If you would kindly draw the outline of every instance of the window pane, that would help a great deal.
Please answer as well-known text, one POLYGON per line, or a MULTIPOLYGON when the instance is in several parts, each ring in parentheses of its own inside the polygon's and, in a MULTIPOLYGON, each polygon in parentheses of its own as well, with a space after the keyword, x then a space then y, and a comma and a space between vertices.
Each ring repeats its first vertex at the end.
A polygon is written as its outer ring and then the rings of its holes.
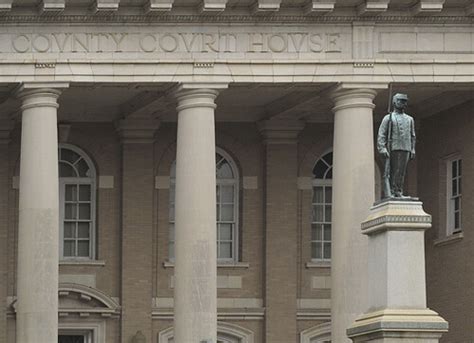
POLYGON ((77 217, 77 213, 76 204, 65 204, 65 219, 76 219, 77 217))
POLYGON ((457 187, 457 180, 455 179, 453 180, 452 181, 452 195, 456 195, 458 194, 457 187))
POLYGON ((324 243, 324 258, 326 259, 330 259, 331 257, 331 243, 324 243))
POLYGON ((79 204, 79 219, 90 219, 90 204, 89 204, 85 203, 87 204, 79 204))
POLYGON ((84 240, 86 241, 78 241, 78 256, 84 257, 88 257, 89 255, 89 247, 90 243, 89 240, 84 240))
POLYGON ((219 258, 232 258, 232 243, 228 242, 221 242, 219 245, 219 258))
POLYGON ((327 222, 331 222, 332 218, 331 220, 331 205, 326 205, 325 208, 325 221, 327 222))
POLYGON ((457 162, 459 161, 455 160, 457 161, 453 161, 452 164, 452 176, 453 178, 457 176, 458 175, 457 172, 457 162))
POLYGON ((461 176, 462 174, 462 160, 460 160, 462 159, 458 160, 458 176, 461 176))
POLYGON ((313 259, 321 259, 322 257, 322 253, 321 244, 319 243, 312 242, 311 247, 311 251, 312 251, 311 255, 313 259))
POLYGON ((316 241, 321 241, 322 239, 322 224, 312 224, 312 235, 311 240, 316 241))
POLYGON ((325 226, 324 224, 324 240, 327 241, 331 241, 331 226, 330 224, 326 224, 325 226))
POLYGON ((326 187, 325 188, 325 203, 332 203, 332 187, 328 186, 326 187))
POLYGON ((333 173, 332 167, 326 174, 325 177, 325 179, 332 179, 333 173))
POLYGON ((75 256, 75 241, 67 240, 64 241, 64 245, 63 252, 64 256, 70 257, 71 256, 75 256))
POLYGON ((64 238, 75 238, 75 229, 76 223, 74 222, 64 222, 64 238))
POLYGON ((455 223, 454 224, 454 228, 460 228, 460 212, 455 212, 454 215, 454 219, 455 223))
POLYGON ((169 253, 168 251, 169 255, 168 254, 169 258, 170 259, 174 259, 175 255, 174 248, 174 242, 170 242, 169 245, 169 253))
POLYGON ((170 241, 174 241, 175 239, 175 228, 174 224, 170 224, 169 229, 169 239, 170 241))
POLYGON ((220 220, 223 221, 233 221, 234 219, 234 206, 232 205, 221 205, 221 216, 220 220))
POLYGON ((80 177, 88 177, 92 176, 90 174, 89 167, 87 163, 84 159, 81 159, 76 165, 76 167, 78 171, 80 177))
POLYGON ((324 156, 323 157, 322 159, 330 166, 332 166, 333 162, 333 154, 334 153, 330 152, 328 153, 324 156))
POLYGON ((66 161, 67 161, 73 164, 75 162, 81 157, 75 152, 66 148, 62 148, 60 152, 60 159, 66 161))
POLYGON ((76 174, 73 168, 69 165, 65 163, 60 163, 59 166, 59 176, 62 177, 75 177, 76 175, 76 174))
POLYGON ((90 223, 88 222, 79 222, 78 225, 78 238, 89 238, 90 236, 90 223))
POLYGON ((217 170, 216 172, 217 178, 233 178, 233 175, 232 170, 228 162, 226 161, 225 161, 218 165, 217 166, 217 170))
POLYGON ((313 174, 315 178, 319 179, 323 179, 326 171, 328 168, 327 164, 321 160, 319 160, 316 164, 313 169, 313 174))
POLYGON ((454 210, 457 211, 460 209, 460 198, 455 198, 454 201, 454 210))
POLYGON ((234 201, 234 187, 232 186, 222 186, 224 185, 220 186, 221 190, 221 196, 220 201, 226 203, 233 203, 234 201))
POLYGON ((76 201, 77 199, 77 185, 65 185, 65 200, 68 201, 76 201))
POLYGON ((232 240, 232 224, 219 224, 219 240, 232 240))
POLYGON ((90 201, 91 199, 91 186, 89 185, 79 185, 79 200, 82 201, 90 201))
POLYGON ((323 220, 323 205, 313 205, 313 222, 322 222, 323 220))
POLYGON ((313 187, 313 198, 312 202, 315 203, 323 203, 323 187, 319 187, 313 187))
POLYGON ((462 185, 461 178, 459 178, 458 181, 458 194, 462 194, 462 190, 461 185, 462 185))

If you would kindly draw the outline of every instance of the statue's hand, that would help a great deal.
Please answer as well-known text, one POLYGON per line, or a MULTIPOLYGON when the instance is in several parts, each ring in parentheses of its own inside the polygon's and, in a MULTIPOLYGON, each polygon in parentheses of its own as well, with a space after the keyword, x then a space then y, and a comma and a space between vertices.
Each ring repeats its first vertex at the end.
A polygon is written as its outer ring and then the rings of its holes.
POLYGON ((381 154, 383 157, 388 159, 390 156, 390 155, 387 149, 385 149, 381 151, 381 154))

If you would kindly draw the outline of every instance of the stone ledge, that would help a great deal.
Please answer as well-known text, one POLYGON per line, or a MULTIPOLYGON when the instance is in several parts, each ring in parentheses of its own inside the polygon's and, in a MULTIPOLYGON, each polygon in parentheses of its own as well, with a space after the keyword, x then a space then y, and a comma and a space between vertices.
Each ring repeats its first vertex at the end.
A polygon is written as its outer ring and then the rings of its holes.
POLYGON ((100 267, 105 266, 106 262, 105 260, 62 260, 58 262, 60 266, 98 266, 100 267))
POLYGON ((458 232, 445 237, 444 237, 434 240, 433 245, 436 246, 442 246, 455 243, 463 239, 464 237, 463 232, 458 232))
MULTIPOLYGON (((222 262, 218 262, 217 265, 218 268, 240 269, 246 269, 250 268, 250 264, 247 262, 228 262, 230 263, 222 262)), ((164 268, 174 268, 176 264, 172 261, 166 261, 162 264, 164 268)))

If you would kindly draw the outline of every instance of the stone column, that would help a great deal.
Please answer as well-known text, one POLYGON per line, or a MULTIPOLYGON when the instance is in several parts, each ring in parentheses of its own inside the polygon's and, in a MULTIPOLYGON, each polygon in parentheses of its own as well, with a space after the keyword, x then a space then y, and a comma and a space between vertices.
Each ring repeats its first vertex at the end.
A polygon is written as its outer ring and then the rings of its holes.
POLYGON ((265 148, 265 259, 265 306, 266 310, 265 323, 265 342, 278 343, 295 342, 297 335, 297 206, 297 179, 298 163, 297 138, 304 126, 304 123, 297 121, 272 120, 259 123, 259 129, 263 137, 265 148))
MULTIPOLYGON (((14 126, 14 122, 9 120, 0 120, 0 189, 2 190, 0 193, 0 299, 5 300, 7 296, 7 292, 8 256, 8 249, 7 242, 9 226, 8 225, 8 219, 9 187, 10 189, 8 174, 9 176, 9 155, 8 150, 10 139, 10 133, 14 126)), ((6 343, 7 322, 6 317, 6 306, 0 306, 0 343, 6 343)))
POLYGON ((151 314, 152 310, 153 262, 153 215, 156 209, 153 201, 154 187, 154 147, 155 135, 160 123, 156 119, 124 119, 117 123, 117 129, 122 139, 122 275, 121 300, 123 309, 122 314, 121 339, 122 343, 128 343, 137 332, 141 331, 147 342, 152 342, 152 323, 151 314))
POLYGON ((24 85, 19 94, 22 101, 22 119, 19 206, 18 253, 16 335, 17 343, 49 343, 57 341, 58 329, 58 289, 59 257, 58 208, 59 204, 58 177, 57 101, 61 91, 57 89, 42 87, 47 85, 24 85))
POLYGON ((363 88, 353 89, 346 89, 343 84, 335 90, 332 96, 335 105, 333 109, 334 115, 333 174, 332 241, 332 260, 331 265, 332 287, 331 292, 332 342, 350 342, 346 335, 346 330, 358 316, 366 309, 367 261, 367 238, 360 234, 360 224, 367 215, 370 207, 374 201, 374 177, 373 110, 375 106, 372 102, 376 94, 376 90, 363 88))
POLYGON ((369 237, 369 281, 368 289, 369 299, 366 314, 359 317, 347 331, 353 342, 396 343, 437 343, 442 334, 448 330, 448 323, 435 312, 430 310, 426 306, 426 295, 424 235, 424 231, 431 227, 431 216, 423 212, 422 203, 418 201, 397 201, 393 200, 383 202, 372 207, 369 215, 362 225, 362 233, 369 237))
POLYGON ((218 94, 217 85, 182 85, 177 92, 178 106, 177 152, 176 165, 175 233, 175 244, 174 323, 175 343, 194 343, 209 340, 216 343, 217 321, 217 283, 216 228, 215 125, 214 121, 215 99, 218 94))

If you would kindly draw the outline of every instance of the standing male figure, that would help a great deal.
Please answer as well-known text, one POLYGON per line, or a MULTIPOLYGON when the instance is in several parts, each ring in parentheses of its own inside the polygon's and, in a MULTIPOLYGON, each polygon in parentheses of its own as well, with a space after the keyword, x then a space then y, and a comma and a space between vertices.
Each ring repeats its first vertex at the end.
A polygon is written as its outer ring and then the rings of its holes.
POLYGON ((377 146, 378 151, 385 160, 385 168, 383 178, 383 184, 384 198, 408 198, 403 195, 403 190, 404 182, 408 161, 415 157, 415 144, 416 140, 414 122, 413 118, 404 112, 408 103, 408 98, 406 94, 397 93, 393 97, 392 102, 394 110, 384 117, 378 131, 377 146))

